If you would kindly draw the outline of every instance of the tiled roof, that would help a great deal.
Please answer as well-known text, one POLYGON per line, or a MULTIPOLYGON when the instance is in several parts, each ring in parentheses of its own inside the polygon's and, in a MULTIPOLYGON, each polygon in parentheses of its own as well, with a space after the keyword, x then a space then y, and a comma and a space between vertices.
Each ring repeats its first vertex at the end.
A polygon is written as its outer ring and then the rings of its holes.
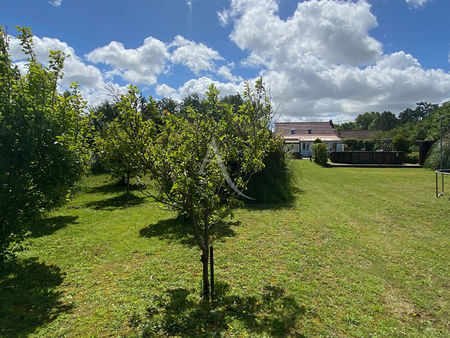
POLYGON ((275 133, 280 135, 286 140, 313 141, 318 138, 324 141, 340 141, 341 139, 337 136, 334 128, 331 121, 329 122, 283 122, 275 124, 275 133))
POLYGON ((354 138, 360 140, 368 140, 372 138, 375 134, 379 132, 379 131, 359 130, 344 130, 340 131, 336 131, 336 133, 341 139, 354 138))
POLYGON ((342 141, 339 137, 334 134, 330 135, 322 134, 309 134, 307 135, 286 135, 283 137, 286 142, 300 142, 298 141, 305 142, 312 142, 318 138, 323 141, 325 142, 338 141, 342 141))

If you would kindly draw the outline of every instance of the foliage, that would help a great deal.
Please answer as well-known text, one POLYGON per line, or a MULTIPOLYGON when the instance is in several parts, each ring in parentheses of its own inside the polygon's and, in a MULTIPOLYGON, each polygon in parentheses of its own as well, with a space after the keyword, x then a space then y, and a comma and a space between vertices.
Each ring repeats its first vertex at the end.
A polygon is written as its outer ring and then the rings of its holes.
MULTIPOLYGON (((436 141, 433 145, 429 152, 426 160, 423 167, 429 168, 433 170, 441 169, 440 164, 441 158, 440 141, 436 141)), ((442 143, 442 169, 450 169, 450 143, 449 139, 445 139, 442 143)))
POLYGON ((196 241, 202 252, 203 274, 203 296, 209 298, 208 266, 210 238, 211 231, 225 218, 238 203, 238 197, 245 189, 252 174, 261 170, 264 166, 263 159, 272 142, 272 137, 268 127, 270 119, 271 107, 261 80, 257 80, 254 89, 247 83, 244 95, 245 101, 238 111, 228 104, 221 103, 218 98, 219 92, 212 84, 206 94, 207 98, 201 105, 200 111, 196 110, 196 104, 185 105, 177 115, 168 112, 162 116, 162 124, 157 132, 155 124, 149 124, 145 129, 145 136, 139 139, 151 138, 149 142, 142 142, 134 153, 152 179, 153 186, 146 193, 169 209, 177 211, 190 221, 196 241))
POLYGON ((405 154, 409 153, 410 143, 408 139, 402 135, 400 134, 399 134, 395 136, 394 137, 392 141, 393 147, 395 151, 400 151, 404 154, 405 154))
POLYGON ((314 143, 312 147, 312 158, 314 162, 324 167, 327 163, 327 147, 325 143, 314 143))
POLYGON ((127 195, 129 194, 130 180, 135 177, 144 173, 144 169, 141 163, 136 160, 136 153, 140 151, 142 145, 147 142, 151 142, 150 136, 147 131, 152 128, 149 121, 144 121, 142 110, 150 111, 152 106, 145 103, 140 96, 136 87, 130 86, 126 95, 122 95, 119 102, 116 104, 117 116, 114 120, 104 127, 102 132, 98 134, 96 141, 97 149, 103 164, 113 179, 123 181, 127 188, 127 195))
POLYGON ((355 124, 359 130, 373 130, 374 125, 376 120, 380 118, 380 113, 378 112, 365 112, 367 113, 360 114, 356 117, 355 122, 355 124))
POLYGON ((403 162, 405 163, 409 163, 414 164, 418 163, 419 157, 419 153, 417 152, 410 152, 412 153, 403 154, 403 162))
POLYGON ((254 200, 242 199, 247 203, 251 204, 256 203, 284 203, 293 201, 296 177, 292 167, 292 163, 290 157, 290 153, 285 146, 283 140, 278 139, 273 142, 272 148, 268 150, 264 160, 264 167, 261 171, 254 174, 249 181, 245 194, 256 199, 254 200))
POLYGON ((83 175, 89 161, 89 156, 87 140, 90 133, 89 120, 84 113, 86 106, 75 83, 63 96, 57 92, 57 82, 63 75, 62 71, 65 55, 59 51, 50 51, 48 65, 44 66, 37 61, 33 45, 31 30, 27 28, 18 28, 23 51, 27 56, 27 74, 21 75, 17 67, 12 64, 9 54, 8 37, 0 26, 0 184, 0 261, 8 252, 8 247, 16 243, 25 236, 30 222, 43 213, 65 202, 83 175))
POLYGON ((361 150, 361 142, 358 140, 354 138, 346 138, 348 139, 344 139, 343 142, 346 151, 354 151, 361 150))
POLYGON ((313 143, 315 144, 322 143, 324 142, 319 138, 316 138, 313 143))

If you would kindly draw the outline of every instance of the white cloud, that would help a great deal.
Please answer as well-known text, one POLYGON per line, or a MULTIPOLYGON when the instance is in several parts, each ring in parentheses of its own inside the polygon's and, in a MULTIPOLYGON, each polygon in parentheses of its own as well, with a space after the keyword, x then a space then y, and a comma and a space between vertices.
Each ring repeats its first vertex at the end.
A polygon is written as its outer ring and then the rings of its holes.
POLYGON ((152 37, 147 37, 144 41, 142 45, 135 49, 126 49, 122 43, 114 41, 105 46, 97 48, 86 55, 86 58, 93 63, 102 63, 112 66, 112 71, 108 74, 111 76, 118 75, 127 81, 137 84, 146 84, 151 85, 157 83, 157 77, 164 69, 169 54, 166 45, 159 40, 152 37))
MULTIPOLYGON (((65 61, 63 70, 64 74, 64 78, 59 82, 63 87, 67 87, 73 82, 77 81, 82 86, 98 89, 104 86, 102 75, 99 69, 92 65, 85 64, 81 58, 76 55, 75 50, 66 43, 54 38, 45 37, 41 38, 35 36, 33 37, 34 49, 36 54, 37 60, 44 64, 48 64, 48 56, 50 50, 59 50, 65 53, 67 57, 65 61)), ((24 70, 25 62, 19 62, 24 60, 25 56, 22 51, 19 39, 10 36, 10 52, 12 60, 18 62, 19 68, 20 69, 24 70)))
POLYGON ((411 7, 418 8, 423 6, 427 3, 433 1, 431 0, 405 0, 407 4, 411 6, 411 7))
POLYGON ((222 66, 217 70, 217 74, 227 80, 233 82, 242 82, 242 77, 238 76, 234 76, 228 66, 222 66))
POLYGON ((218 18, 219 18, 219 22, 222 27, 225 27, 228 23, 230 19, 230 14, 228 10, 224 10, 220 12, 217 12, 218 18))
POLYGON ((373 110, 383 111, 387 110, 398 111, 423 100, 438 102, 450 99, 450 74, 440 70, 427 70, 422 67, 419 61, 412 56, 402 51, 390 54, 383 54, 382 44, 369 35, 369 31, 377 25, 376 19, 370 11, 370 5, 365 1, 351 2, 324 0, 320 1, 314 0, 300 2, 296 10, 290 18, 283 20, 278 16, 278 3, 274 0, 231 0, 231 7, 227 10, 234 25, 230 38, 243 50, 248 51, 249 55, 242 65, 256 67, 263 69, 260 74, 264 77, 270 88, 275 105, 282 104, 284 115, 296 118, 306 116, 311 119, 325 119, 332 115, 347 116, 351 119, 357 113, 373 110))
POLYGON ((179 63, 184 65, 197 75, 202 71, 211 71, 215 69, 214 60, 223 60, 219 53, 203 44, 188 40, 178 35, 170 45, 170 48, 175 48, 170 56, 170 60, 175 63, 179 63))
POLYGON ((177 96, 176 90, 173 88, 165 84, 160 84, 162 85, 158 85, 155 90, 156 94, 161 97, 173 97, 177 96))
POLYGON ((173 89, 165 84, 163 84, 157 87, 157 94, 164 97, 170 97, 174 99, 179 101, 193 93, 197 93, 200 98, 204 98, 206 92, 211 84, 213 83, 220 92, 220 96, 233 95, 239 92, 241 92, 243 88, 242 84, 229 83, 225 82, 216 81, 208 77, 200 77, 202 78, 192 79, 186 82, 181 86, 177 89, 173 89))
POLYGON ((49 3, 55 7, 59 7, 61 5, 62 1, 63 0, 50 0, 49 3))

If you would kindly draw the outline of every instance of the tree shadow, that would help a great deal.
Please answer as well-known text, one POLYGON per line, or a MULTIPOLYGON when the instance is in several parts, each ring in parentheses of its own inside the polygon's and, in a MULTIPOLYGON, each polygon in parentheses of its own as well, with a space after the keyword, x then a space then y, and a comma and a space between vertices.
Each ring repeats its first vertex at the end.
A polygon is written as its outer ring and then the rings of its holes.
MULTIPOLYGON (((177 242, 192 247, 197 245, 194 237, 192 233, 192 228, 190 223, 182 219, 182 217, 161 220, 144 228, 139 231, 140 236, 148 238, 156 237, 163 240, 167 240, 170 242, 177 242)), ((222 240, 227 237, 233 237, 235 234, 233 227, 241 225, 239 221, 231 222, 222 221, 214 226, 211 232, 211 240, 222 240)))
POLYGON ((169 289, 162 295, 156 298, 154 307, 149 307, 142 318, 132 318, 130 322, 142 327, 145 335, 151 336, 155 335, 186 336, 192 337, 205 335, 210 336, 222 336, 227 330, 233 336, 233 329, 231 322, 238 323, 240 330, 244 329, 249 334, 276 336, 302 336, 293 332, 296 323, 306 312, 305 306, 298 304, 292 296, 286 295, 284 289, 271 285, 265 286, 261 295, 255 296, 241 296, 230 294, 228 284, 222 283, 216 283, 216 300, 212 303, 198 301, 195 291, 181 288, 175 289, 169 289))
POLYGON ((60 300, 62 293, 54 289, 63 282, 63 276, 59 267, 38 262, 37 258, 34 257, 22 260, 13 259, 0 266, 0 336, 14 337, 19 336, 26 336, 34 331, 39 327, 56 319, 61 313, 69 311, 73 306, 64 304, 60 300))
MULTIPOLYGON (((126 191, 126 185, 115 182, 116 183, 109 183, 99 186, 92 187, 87 190, 87 193, 98 193, 107 194, 118 193, 126 191)), ((142 183, 141 185, 137 184, 130 184, 130 191, 134 191, 139 190, 142 188, 142 183)))
POLYGON ((289 209, 295 206, 298 196, 299 195, 304 193, 304 190, 297 187, 291 187, 292 193, 289 197, 282 201, 278 201, 275 197, 273 202, 262 202, 257 199, 253 201, 251 200, 244 200, 244 208, 250 210, 274 210, 289 209))
POLYGON ((111 211, 117 209, 124 209, 129 207, 133 207, 145 203, 145 197, 138 196, 131 193, 128 196, 126 193, 118 196, 112 197, 107 199, 96 201, 92 201, 85 204, 85 207, 91 208, 97 210, 107 210, 111 211))
POLYGON ((54 217, 50 217, 42 219, 36 221, 32 224, 30 229, 31 233, 31 237, 36 238, 52 234, 58 230, 65 227, 70 224, 75 224, 79 222, 77 222, 78 216, 56 216, 54 217))

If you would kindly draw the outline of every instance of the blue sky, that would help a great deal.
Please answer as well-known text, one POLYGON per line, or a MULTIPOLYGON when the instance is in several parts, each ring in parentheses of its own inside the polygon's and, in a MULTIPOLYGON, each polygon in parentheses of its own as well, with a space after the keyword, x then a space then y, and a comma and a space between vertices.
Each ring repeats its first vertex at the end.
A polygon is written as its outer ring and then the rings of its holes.
POLYGON ((65 77, 60 86, 65 87, 72 81, 79 81, 85 98, 94 105, 107 97, 106 85, 121 91, 129 83, 137 84, 145 94, 157 97, 170 96, 180 99, 192 92, 203 92, 214 81, 223 94, 232 94, 242 90, 243 81, 263 76, 282 120, 325 120, 332 118, 338 122, 350 120, 357 114, 366 111, 399 111, 420 101, 441 103, 450 99, 450 25, 447 18, 450 8, 450 0, 366 0, 356 1, 314 0, 301 1, 283 0, 139 0, 131 1, 15 0, 4 2, 0 14, 0 24, 7 27, 11 37, 11 55, 23 70, 24 64, 16 39, 14 26, 30 26, 34 32, 37 55, 44 63, 49 50, 59 48, 72 56, 66 60, 65 77))

